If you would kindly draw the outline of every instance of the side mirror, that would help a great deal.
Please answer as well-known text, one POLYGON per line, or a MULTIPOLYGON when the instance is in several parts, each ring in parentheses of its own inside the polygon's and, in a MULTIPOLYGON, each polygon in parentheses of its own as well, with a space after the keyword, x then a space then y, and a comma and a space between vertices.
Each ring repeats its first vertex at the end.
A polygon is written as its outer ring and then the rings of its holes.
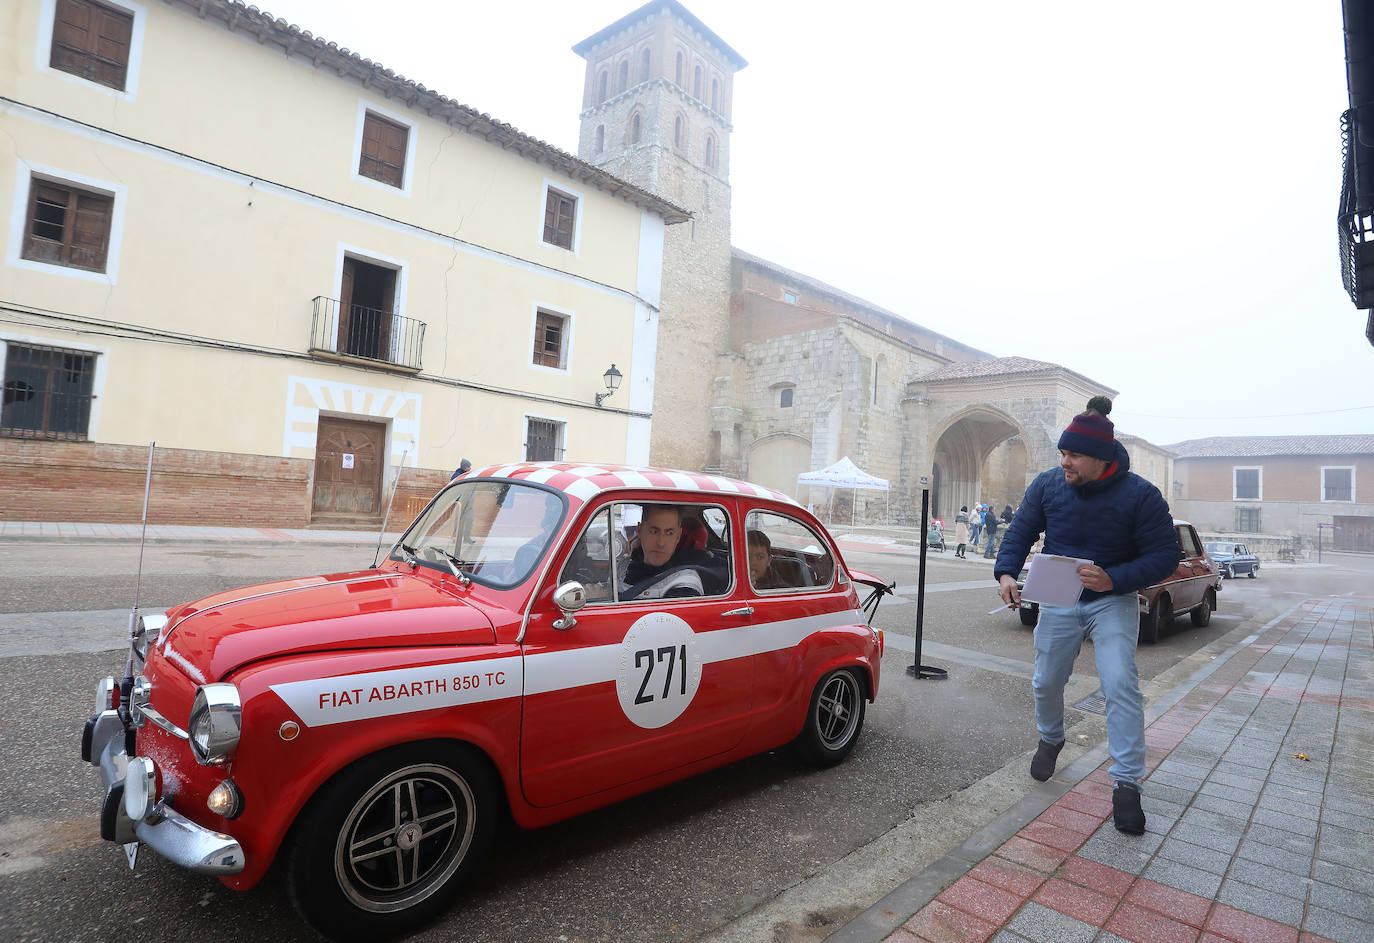
POLYGON ((577 624, 573 614, 585 606, 587 600, 584 586, 578 581, 569 581, 558 586, 553 595, 553 602, 564 615, 560 618, 554 621, 552 625, 554 629, 562 631, 570 629, 577 624))

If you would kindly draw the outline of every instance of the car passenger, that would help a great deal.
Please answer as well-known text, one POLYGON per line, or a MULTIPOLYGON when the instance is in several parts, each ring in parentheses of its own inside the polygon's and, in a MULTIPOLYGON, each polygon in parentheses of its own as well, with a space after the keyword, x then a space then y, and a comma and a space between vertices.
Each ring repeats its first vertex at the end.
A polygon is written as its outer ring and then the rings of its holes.
POLYGON ((771 542, 767 535, 761 530, 752 529, 747 532, 748 563, 751 583, 755 589, 770 589, 784 587, 784 583, 773 567, 771 542))

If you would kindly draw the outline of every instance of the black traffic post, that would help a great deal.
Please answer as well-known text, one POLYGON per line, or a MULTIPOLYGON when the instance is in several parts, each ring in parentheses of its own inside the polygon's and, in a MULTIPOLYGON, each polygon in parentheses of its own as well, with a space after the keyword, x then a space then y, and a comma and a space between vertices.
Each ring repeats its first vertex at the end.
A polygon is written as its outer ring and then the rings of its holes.
POLYGON ((922 500, 917 597, 917 614, 915 638, 914 663, 906 669, 907 674, 917 679, 925 679, 940 680, 947 679, 948 675, 945 669, 922 664, 923 614, 925 590, 929 501, 928 478, 924 476, 920 479, 922 487, 922 500))

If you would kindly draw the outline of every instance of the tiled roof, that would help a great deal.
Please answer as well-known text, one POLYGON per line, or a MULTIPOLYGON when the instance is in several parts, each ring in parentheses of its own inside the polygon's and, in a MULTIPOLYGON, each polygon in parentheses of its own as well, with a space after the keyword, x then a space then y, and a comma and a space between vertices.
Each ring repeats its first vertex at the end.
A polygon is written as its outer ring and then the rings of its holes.
MULTIPOLYGON (((901 315, 807 275, 754 255, 732 246, 732 256, 740 262, 778 274, 794 284, 828 296, 858 309, 866 315, 875 315, 879 318, 899 322, 900 328, 925 332, 930 337, 951 345, 971 354, 986 358, 990 355, 969 345, 924 327, 901 315)), ((869 324, 884 330, 884 325, 869 324)))
POLYGON ((1180 458, 1291 456, 1374 455, 1374 435, 1310 435, 1306 436, 1281 436, 1235 437, 1217 436, 1185 441, 1165 446, 1180 458))
POLYGON ((430 89, 352 51, 325 40, 286 21, 237 0, 167 0, 200 18, 220 22, 231 31, 240 30, 253 36, 260 43, 272 43, 289 55, 296 55, 320 69, 354 81, 416 111, 421 112, 545 166, 663 217, 670 224, 691 219, 690 211, 584 161, 571 154, 524 133, 510 125, 430 89))
POLYGON ((1077 377, 1093 388, 1111 396, 1116 396, 1116 391, 1061 365, 1017 356, 994 359, 951 363, 917 378, 917 382, 942 382, 1010 376, 1049 376, 1059 374, 1066 374, 1077 377))

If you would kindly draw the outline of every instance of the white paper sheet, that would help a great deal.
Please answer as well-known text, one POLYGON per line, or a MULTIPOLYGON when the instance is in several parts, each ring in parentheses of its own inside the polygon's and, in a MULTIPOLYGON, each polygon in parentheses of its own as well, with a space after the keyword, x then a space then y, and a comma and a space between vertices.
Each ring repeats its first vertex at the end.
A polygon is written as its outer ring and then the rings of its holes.
POLYGON ((1020 595, 1023 600, 1051 606, 1070 606, 1076 603, 1083 589, 1077 570, 1079 566, 1092 564, 1093 560, 1041 553, 1031 557, 1029 571, 1020 595))

